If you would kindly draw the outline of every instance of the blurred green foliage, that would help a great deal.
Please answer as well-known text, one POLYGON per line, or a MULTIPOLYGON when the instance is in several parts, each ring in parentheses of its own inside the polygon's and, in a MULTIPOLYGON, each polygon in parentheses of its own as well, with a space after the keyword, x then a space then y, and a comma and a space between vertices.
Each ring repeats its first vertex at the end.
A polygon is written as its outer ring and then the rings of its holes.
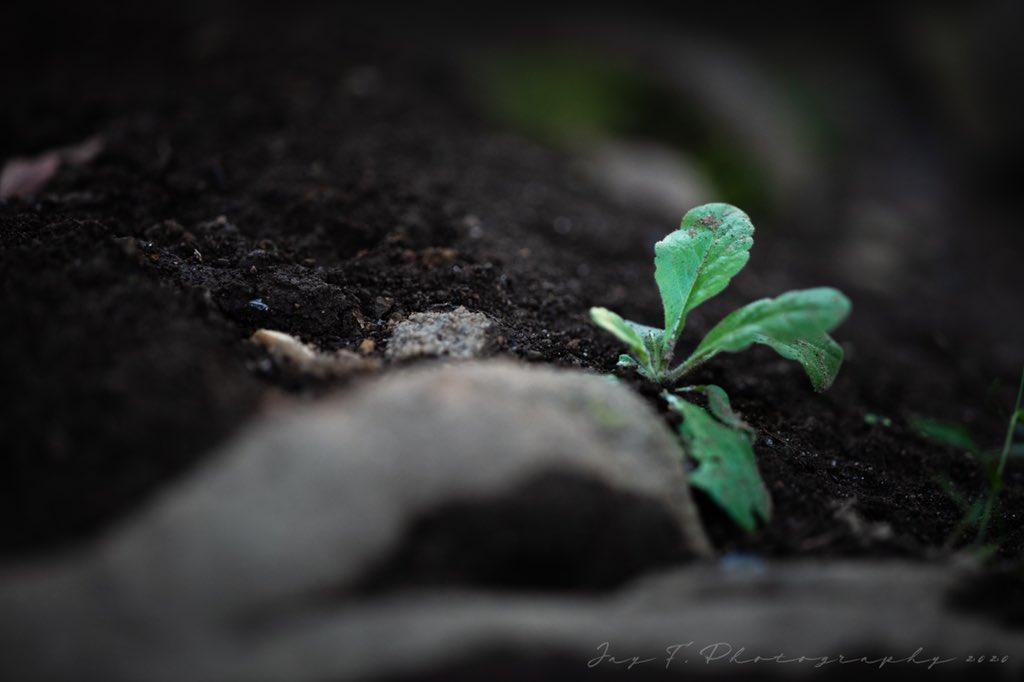
POLYGON ((974 453, 980 450, 973 438, 964 426, 954 423, 921 416, 912 416, 910 421, 914 429, 921 435, 940 444, 974 453))
POLYGON ((499 122, 555 144, 581 144, 636 128, 640 124, 637 103, 647 97, 647 85, 624 65, 590 54, 568 51, 538 51, 494 52, 475 62, 475 81, 488 112, 499 122))
POLYGON ((759 213, 773 209, 765 171, 697 102, 683 102, 681 95, 631 64, 589 51, 561 47, 489 51, 475 59, 469 69, 469 82, 485 111, 494 121, 555 146, 578 148, 611 139, 650 139, 682 151, 711 181, 718 197, 730 203, 744 205, 759 213))
POLYGON ((1003 447, 998 451, 988 451, 981 449, 966 428, 958 424, 919 416, 911 417, 911 424, 923 437, 946 446, 967 451, 980 467, 988 484, 988 489, 984 494, 971 498, 965 497, 957 492, 951 481, 941 481, 942 486, 963 512, 963 517, 951 534, 947 544, 955 543, 970 529, 976 529, 975 543, 980 544, 988 534, 990 525, 996 516, 1000 501, 1000 495, 1005 485, 1004 472, 1009 458, 1024 454, 1024 450, 1016 440, 1015 434, 1024 422, 1024 411, 1021 406, 1024 395, 1024 372, 1022 372, 1015 405, 1008 421, 1003 447))

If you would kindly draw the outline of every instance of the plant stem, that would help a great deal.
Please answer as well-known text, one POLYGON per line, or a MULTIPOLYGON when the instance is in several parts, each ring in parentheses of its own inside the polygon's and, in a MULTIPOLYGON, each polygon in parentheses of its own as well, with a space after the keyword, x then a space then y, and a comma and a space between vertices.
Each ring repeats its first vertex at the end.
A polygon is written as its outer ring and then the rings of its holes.
POLYGON ((1009 422, 997 469, 994 477, 990 477, 990 490, 984 505, 980 520, 976 541, 980 542, 986 533, 999 495, 1003 486, 1003 474, 1010 449, 1024 391, 1024 372, 1022 372, 1021 380, 1018 390, 1016 401, 1009 422))
POLYGON ((979 520, 979 524, 975 542, 980 543, 986 534, 989 526, 994 508, 999 492, 998 487, 991 490, 987 497, 979 520))
POLYGON ((692 356, 675 368, 665 374, 665 380, 669 382, 674 382, 686 374, 703 364, 709 358, 703 357, 698 359, 692 356))
POLYGON ((1012 443, 1012 439, 1018 417, 1024 391, 1024 371, 1022 371, 1021 381, 1019 387, 1015 405, 1012 412, 1003 446, 997 471, 997 479, 1002 482, 1002 476, 1012 443))

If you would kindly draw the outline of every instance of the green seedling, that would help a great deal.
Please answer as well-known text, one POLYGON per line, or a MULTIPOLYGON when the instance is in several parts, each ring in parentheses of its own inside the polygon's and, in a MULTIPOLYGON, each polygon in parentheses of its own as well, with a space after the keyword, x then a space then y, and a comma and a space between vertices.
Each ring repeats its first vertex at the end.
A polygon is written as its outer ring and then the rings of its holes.
POLYGON ((685 215, 680 227, 655 245, 655 277, 664 308, 664 327, 656 328, 630 321, 605 308, 595 306, 590 312, 593 321, 625 344, 630 352, 619 357, 620 366, 634 368, 643 376, 659 384, 671 384, 720 353, 742 351, 756 343, 767 345, 786 358, 802 364, 816 391, 824 391, 833 382, 843 358, 843 349, 827 334, 845 319, 851 309, 848 299, 836 289, 825 287, 793 291, 774 298, 755 301, 734 311, 713 327, 687 358, 672 368, 676 345, 684 331, 687 314, 724 290, 732 278, 747 264, 755 227, 744 212, 729 204, 708 204, 693 209, 685 215))
POLYGON ((1004 474, 1008 458, 1016 456, 1024 456, 1024 410, 1021 405, 1024 394, 1024 371, 1022 374, 1015 405, 1009 419, 1003 444, 1000 450, 995 451, 982 449, 963 425, 918 416, 911 419, 911 424, 923 437, 946 446, 966 451, 982 470, 987 486, 985 493, 972 499, 962 495, 948 482, 944 482, 943 486, 949 496, 960 508, 963 516, 950 535, 946 545, 951 545, 965 537, 972 528, 975 532, 974 542, 980 545, 986 538, 999 506, 999 497, 1005 485, 1004 474))
POLYGON ((872 426, 880 425, 887 428, 892 426, 892 420, 888 417, 878 415, 874 413, 866 413, 864 416, 864 421, 867 425, 872 426))
MULTIPOLYGON (((713 327, 687 357, 673 367, 676 346, 683 334, 687 314, 722 291, 747 263, 755 229, 746 213, 731 205, 719 203, 695 207, 684 216, 680 227, 655 245, 655 277, 664 309, 664 326, 658 329, 627 320, 606 308, 596 307, 589 311, 594 322, 624 343, 629 352, 620 356, 618 366, 635 369, 641 376, 662 385, 672 384, 721 353, 736 353, 756 344, 765 344, 782 356, 801 364, 816 391, 825 391, 833 382, 843 359, 843 350, 828 334, 846 318, 851 308, 848 299, 838 290, 825 287, 787 292, 775 298, 760 299, 734 311, 713 327)), ((691 386, 677 389, 677 393, 704 393, 711 413, 666 391, 663 395, 672 410, 684 417, 679 433, 689 455, 698 465, 691 477, 692 484, 708 493, 740 526, 748 530, 756 529, 757 519, 768 520, 771 502, 753 456, 754 431, 733 412, 726 392, 718 386, 691 386)))

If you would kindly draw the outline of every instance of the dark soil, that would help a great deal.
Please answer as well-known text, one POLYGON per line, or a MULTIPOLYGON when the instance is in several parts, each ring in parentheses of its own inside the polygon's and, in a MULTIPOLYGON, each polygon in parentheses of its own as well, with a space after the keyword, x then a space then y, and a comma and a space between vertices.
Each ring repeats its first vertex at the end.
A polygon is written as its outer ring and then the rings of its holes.
MULTIPOLYGON (((461 86, 447 27, 423 38, 412 20, 394 26, 328 6, 283 17, 269 10, 233 15, 229 6, 182 3, 169 12, 64 7, 55 19, 45 8, 8 8, 1 43, 0 159, 31 155, 102 133, 106 150, 88 166, 64 167, 39 196, 0 201, 0 376, 6 397, 0 424, 0 554, 7 559, 74 546, 107 528, 194 466, 265 405, 284 396, 310 400, 349 381, 314 379, 280 370, 246 338, 259 327, 287 331, 324 349, 357 349, 368 338, 382 360, 391 324, 412 312, 465 306, 491 315, 500 325, 499 353, 526 361, 610 372, 620 348, 587 321, 590 305, 606 305, 631 318, 656 322, 661 312, 652 278, 651 247, 673 225, 613 202, 581 176, 567 157, 485 120, 461 86)), ((844 235, 815 228, 832 215, 827 208, 760 218, 751 263, 728 291, 696 312, 683 341, 689 343, 735 305, 790 289, 827 284, 841 287, 855 303, 852 317, 837 333, 849 356, 833 389, 814 395, 799 368, 764 350, 719 358, 695 378, 724 386, 745 418, 758 429, 757 456, 776 508, 765 530, 745 536, 704 500, 701 508, 718 548, 774 556, 933 556, 961 517, 940 483, 947 478, 967 493, 981 490, 982 475, 964 453, 925 442, 912 431, 907 418, 918 413, 964 422, 987 444, 999 443, 1020 371, 1020 254, 1024 245, 1012 198, 1001 196, 985 159, 946 159, 958 190, 950 212, 926 227, 931 255, 910 262, 906 289, 880 293, 850 280, 832 264, 843 255, 844 235), (868 413, 890 418, 891 426, 866 423, 868 413)), ((999 556, 1019 558, 1024 547, 1024 466, 1013 462, 1000 515, 999 556)), ((858 191, 844 157, 838 157, 830 197, 858 191)), ((661 410, 655 389, 622 375, 661 410)))

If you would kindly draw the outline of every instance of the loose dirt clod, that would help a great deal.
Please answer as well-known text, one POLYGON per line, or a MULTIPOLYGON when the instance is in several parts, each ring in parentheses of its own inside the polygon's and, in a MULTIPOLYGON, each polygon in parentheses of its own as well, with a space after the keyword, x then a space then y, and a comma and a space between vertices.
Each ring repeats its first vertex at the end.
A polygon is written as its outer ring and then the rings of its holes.
POLYGON ((444 356, 456 358, 468 358, 480 356, 484 351, 492 324, 491 320, 482 313, 468 311, 465 307, 461 306, 450 312, 413 313, 396 327, 388 346, 387 355, 393 359, 405 359, 424 356, 444 356))

